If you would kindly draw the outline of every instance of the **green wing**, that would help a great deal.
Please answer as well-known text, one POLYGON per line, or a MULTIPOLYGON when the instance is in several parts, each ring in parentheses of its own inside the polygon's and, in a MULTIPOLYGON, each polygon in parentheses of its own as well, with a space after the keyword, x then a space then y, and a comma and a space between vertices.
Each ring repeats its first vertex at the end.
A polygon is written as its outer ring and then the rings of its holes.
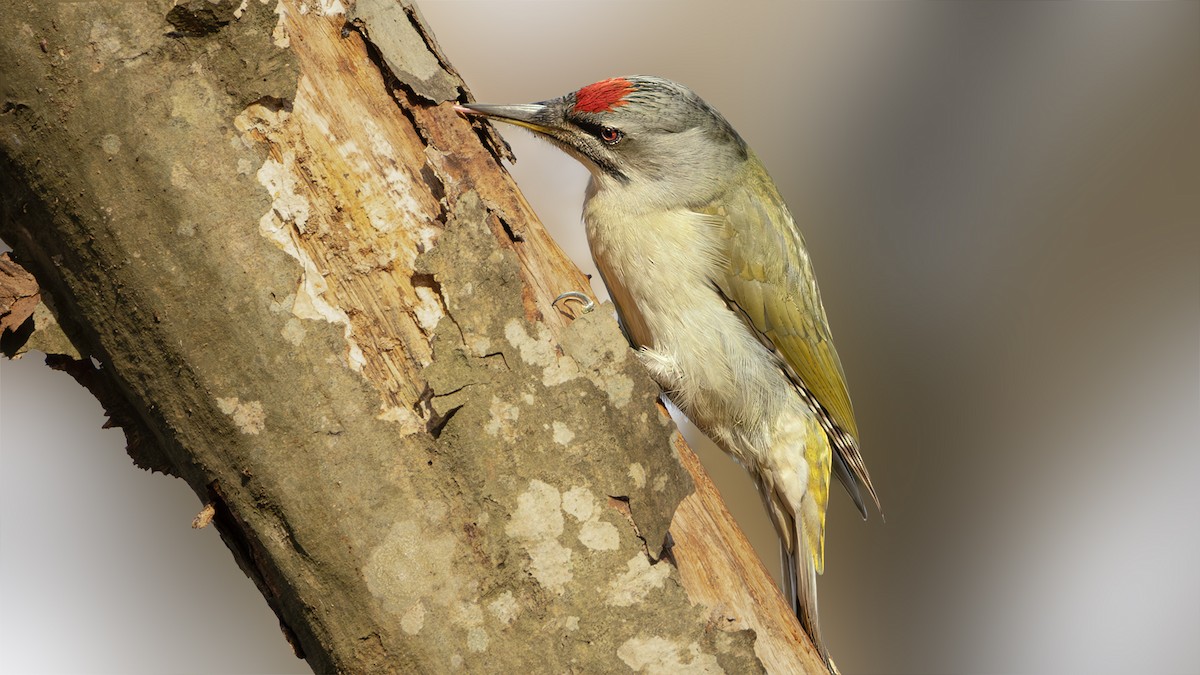
POLYGON ((859 485, 867 489, 878 508, 879 502, 858 449, 858 431, 843 372, 832 338, 812 267, 800 233, 770 177, 753 154, 746 165, 747 178, 717 202, 696 210, 719 220, 726 237, 728 266, 725 278, 713 280, 729 302, 734 303, 763 342, 777 352, 798 389, 811 395, 832 424, 830 441, 836 450, 832 468, 854 498, 864 518, 867 514, 859 493, 859 485))

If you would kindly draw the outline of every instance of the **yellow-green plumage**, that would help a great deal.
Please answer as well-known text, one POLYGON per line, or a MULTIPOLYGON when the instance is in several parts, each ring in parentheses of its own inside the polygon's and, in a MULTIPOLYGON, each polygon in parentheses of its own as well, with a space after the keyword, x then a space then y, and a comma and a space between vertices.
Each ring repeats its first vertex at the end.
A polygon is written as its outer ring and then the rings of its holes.
POLYGON ((844 432, 849 442, 837 448, 853 477, 867 489, 878 509, 878 498, 857 448, 858 431, 841 363, 836 351, 810 260, 801 235, 774 184, 757 158, 752 154, 744 166, 745 178, 735 183, 733 188, 699 211, 723 221, 728 244, 725 250, 728 261, 727 275, 718 282, 722 292, 743 311, 750 324, 770 343, 828 415, 833 424, 844 432))
MULTIPOLYGON (((778 354, 795 386, 810 396, 818 411, 818 419, 808 420, 803 449, 805 461, 809 468, 807 496, 812 504, 794 516, 802 520, 801 531, 813 573, 822 574, 825 521, 834 451, 845 470, 841 477, 865 516, 857 485, 865 487, 878 508, 879 502, 857 446, 858 431, 841 363, 835 348, 811 263, 802 238, 773 182, 753 153, 743 165, 744 176, 711 203, 697 210, 720 223, 726 243, 723 252, 727 262, 724 276, 715 281, 730 305, 736 307, 764 344, 778 354)), ((816 623, 815 588, 804 588, 813 579, 802 570, 792 570, 801 604, 798 610, 816 641, 821 641, 816 623), (805 606, 810 595, 812 608, 805 606)), ((787 508, 772 493, 763 496, 787 547, 799 555, 788 540, 787 508)), ((793 560, 791 564, 804 566, 804 561, 793 560)))

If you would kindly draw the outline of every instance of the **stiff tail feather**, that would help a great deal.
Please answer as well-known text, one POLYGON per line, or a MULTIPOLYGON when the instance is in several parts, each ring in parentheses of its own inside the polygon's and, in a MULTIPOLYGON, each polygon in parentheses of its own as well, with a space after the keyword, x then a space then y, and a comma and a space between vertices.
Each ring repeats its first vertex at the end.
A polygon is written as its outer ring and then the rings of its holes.
POLYGON ((792 601, 792 607, 802 626, 833 675, 838 674, 821 634, 818 619, 816 578, 823 570, 824 529, 833 451, 816 415, 803 415, 798 419, 788 419, 776 429, 786 433, 777 439, 783 448, 802 448, 807 471, 797 470, 788 460, 794 461, 794 456, 785 456, 768 470, 754 473, 767 510, 780 536, 783 549, 784 595, 792 601))
MULTIPOLYGON (((790 599, 793 611, 798 618, 804 631, 810 638, 832 675, 840 675, 825 644, 819 627, 816 579, 818 572, 814 556, 802 545, 790 550, 788 540, 781 540, 783 590, 785 597, 790 599)), ((793 530, 794 542, 804 542, 805 538, 800 525, 800 521, 795 519, 793 530)))

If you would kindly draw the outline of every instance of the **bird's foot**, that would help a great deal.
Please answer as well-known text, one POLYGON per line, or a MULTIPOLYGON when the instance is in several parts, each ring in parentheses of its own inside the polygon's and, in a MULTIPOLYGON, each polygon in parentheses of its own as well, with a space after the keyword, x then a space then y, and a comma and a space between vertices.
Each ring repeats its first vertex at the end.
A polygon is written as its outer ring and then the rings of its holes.
POLYGON ((582 292, 578 291, 569 291, 561 294, 554 299, 551 304, 555 307, 562 301, 565 305, 567 300, 574 300, 582 303, 581 312, 585 314, 592 312, 595 308, 596 304, 589 296, 582 292))

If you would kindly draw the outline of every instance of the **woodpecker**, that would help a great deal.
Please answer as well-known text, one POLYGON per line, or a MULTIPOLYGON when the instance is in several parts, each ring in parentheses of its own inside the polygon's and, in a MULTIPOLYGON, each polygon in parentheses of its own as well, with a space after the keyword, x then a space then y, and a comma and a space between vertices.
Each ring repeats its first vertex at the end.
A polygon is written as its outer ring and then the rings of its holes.
POLYGON ((831 474, 838 476, 865 520, 864 488, 879 509, 879 500, 858 448, 858 432, 841 363, 836 352, 811 263, 799 229, 762 163, 724 117, 686 86, 658 77, 632 76, 603 80, 546 102, 511 105, 470 104, 458 106, 460 112, 518 125, 555 144, 591 170, 582 213, 592 257, 616 306, 621 325, 652 377, 683 413, 751 473, 782 541, 785 589, 802 624, 831 671, 836 672, 818 628, 816 576, 823 571, 824 528, 831 474))

